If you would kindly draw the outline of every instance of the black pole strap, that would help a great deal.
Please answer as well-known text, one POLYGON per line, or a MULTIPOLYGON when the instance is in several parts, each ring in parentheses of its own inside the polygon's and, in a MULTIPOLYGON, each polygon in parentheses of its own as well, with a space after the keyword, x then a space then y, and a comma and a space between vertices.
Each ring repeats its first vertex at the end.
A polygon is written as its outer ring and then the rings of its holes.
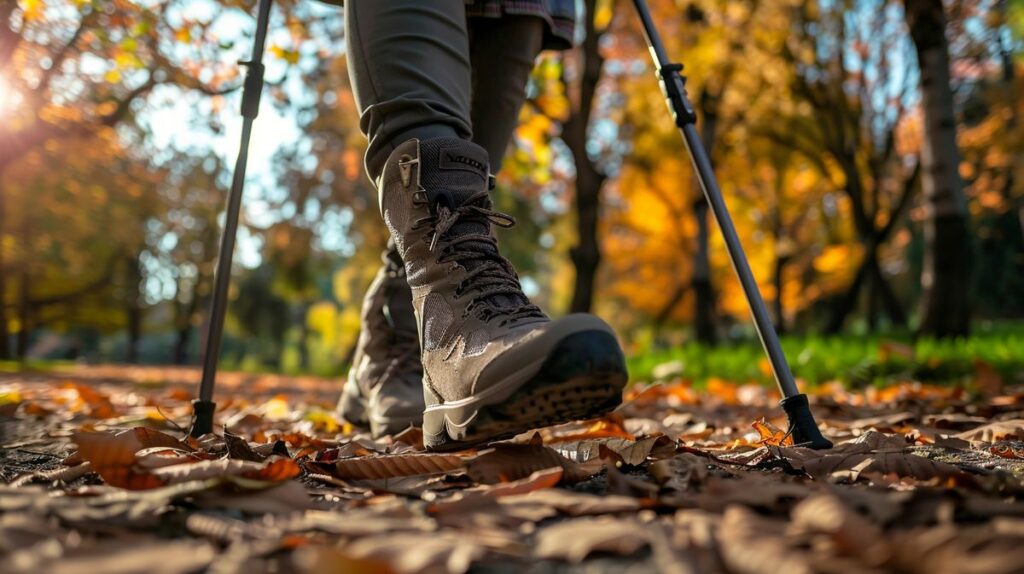
POLYGON ((196 437, 213 432, 213 421, 216 405, 212 400, 227 308, 231 269, 247 166, 248 152, 253 122, 257 116, 264 83, 264 67, 262 63, 272 0, 260 0, 251 59, 239 62, 246 70, 241 101, 241 113, 243 120, 240 145, 227 203, 225 225, 222 233, 220 250, 215 273, 214 291, 207 323, 206 344, 203 357, 203 370, 198 399, 193 401, 193 420, 190 435, 196 437))
POLYGON ((703 192, 719 226, 729 255, 746 297, 757 333, 770 363, 775 378, 783 397, 782 406, 789 418, 796 442, 805 443, 815 448, 831 448, 832 444, 822 436, 813 418, 806 396, 799 392, 766 307, 721 192, 709 157, 695 126, 697 118, 695 111, 687 96, 682 64, 669 62, 666 51, 644 0, 634 0, 634 5, 641 20, 642 26, 666 101, 684 140, 703 192))

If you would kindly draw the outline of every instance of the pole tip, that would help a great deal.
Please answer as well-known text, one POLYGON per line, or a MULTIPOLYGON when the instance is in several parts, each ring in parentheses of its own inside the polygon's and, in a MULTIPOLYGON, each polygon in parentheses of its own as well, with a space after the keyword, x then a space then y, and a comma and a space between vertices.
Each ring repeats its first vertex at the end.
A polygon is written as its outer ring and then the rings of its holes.
POLYGON ((811 412, 807 396, 803 394, 798 394, 784 399, 779 403, 788 416, 794 442, 798 445, 808 446, 816 450, 829 449, 833 447, 833 443, 823 436, 811 412))
POLYGON ((206 401, 199 399, 192 401, 193 409, 193 423, 190 432, 190 437, 197 438, 213 432, 213 418, 216 407, 216 403, 212 401, 206 401))

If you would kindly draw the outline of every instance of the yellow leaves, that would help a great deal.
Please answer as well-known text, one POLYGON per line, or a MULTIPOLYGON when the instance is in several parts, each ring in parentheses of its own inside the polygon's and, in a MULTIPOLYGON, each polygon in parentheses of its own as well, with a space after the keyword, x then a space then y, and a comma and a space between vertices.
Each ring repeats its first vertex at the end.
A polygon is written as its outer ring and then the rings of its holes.
POLYGON ((277 395, 266 402, 262 405, 261 410, 264 417, 269 420, 285 420, 290 418, 291 410, 288 405, 287 398, 283 395, 277 395))
POLYGON ((46 8, 46 0, 19 0, 19 5, 23 12, 23 17, 27 22, 31 22, 41 18, 46 8))
POLYGON ((4 390, 0 392, 0 407, 8 405, 19 405, 22 401, 22 397, 20 392, 16 390, 4 390))
POLYGON ((846 245, 831 245, 824 248, 821 254, 814 261, 814 268, 819 272, 825 274, 834 273, 843 269, 851 267, 854 262, 852 258, 852 250, 850 246, 846 245))
POLYGON ((313 423, 313 427, 315 431, 332 435, 336 433, 340 430, 339 419, 335 413, 322 410, 315 410, 305 414, 304 419, 313 423))
POLYGON ((611 0, 598 0, 596 3, 595 12, 593 16, 595 29, 599 31, 606 29, 610 23, 614 14, 614 2, 611 0))
POLYGON ((189 27, 185 26, 174 31, 174 36, 176 40, 182 43, 190 43, 192 39, 191 31, 189 27))
POLYGON ((288 63, 293 65, 298 62, 300 55, 297 50, 285 48, 277 44, 269 46, 269 50, 272 55, 288 63))

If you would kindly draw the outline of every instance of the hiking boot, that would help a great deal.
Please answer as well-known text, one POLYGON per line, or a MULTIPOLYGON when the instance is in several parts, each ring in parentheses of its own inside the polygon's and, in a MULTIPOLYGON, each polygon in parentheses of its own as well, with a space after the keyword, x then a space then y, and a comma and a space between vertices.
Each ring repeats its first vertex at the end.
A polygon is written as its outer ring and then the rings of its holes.
POLYGON ((422 385, 422 369, 419 356, 419 346, 410 290, 405 278, 405 270, 393 245, 383 255, 384 263, 369 288, 364 300, 361 317, 361 329, 352 365, 338 407, 339 414, 347 421, 357 426, 369 427, 374 438, 397 433, 409 427, 421 425, 424 403, 422 385))
POLYGON ((412 139, 400 145, 389 157, 379 184, 381 212, 405 265, 420 337, 426 407, 423 416, 424 445, 431 450, 451 450, 512 436, 530 429, 605 414, 619 405, 627 377, 623 353, 609 325, 593 315, 576 314, 552 321, 526 298, 511 263, 499 254, 492 226, 511 227, 515 220, 492 209, 488 193, 488 155, 481 147, 459 138, 434 138, 422 141, 412 139))

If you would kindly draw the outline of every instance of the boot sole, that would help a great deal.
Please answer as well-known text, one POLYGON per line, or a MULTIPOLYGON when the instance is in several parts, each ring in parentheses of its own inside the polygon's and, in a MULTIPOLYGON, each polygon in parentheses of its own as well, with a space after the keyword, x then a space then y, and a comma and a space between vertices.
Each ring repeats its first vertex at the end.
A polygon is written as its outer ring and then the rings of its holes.
POLYGON ((605 331, 583 331, 571 335, 560 341, 547 356, 537 373, 507 396, 495 396, 459 401, 459 407, 428 410, 424 416, 424 446, 431 451, 453 451, 508 438, 533 429, 604 415, 622 403, 622 393, 628 378, 624 356, 616 338, 605 331), (438 427, 440 432, 429 432, 438 427))

